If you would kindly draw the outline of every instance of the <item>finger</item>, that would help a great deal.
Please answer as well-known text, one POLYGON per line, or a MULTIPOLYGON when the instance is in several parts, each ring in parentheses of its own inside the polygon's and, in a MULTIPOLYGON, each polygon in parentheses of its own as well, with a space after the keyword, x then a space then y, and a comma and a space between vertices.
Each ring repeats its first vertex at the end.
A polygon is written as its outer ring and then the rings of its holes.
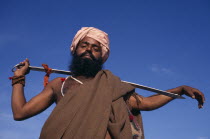
POLYGON ((183 88, 184 94, 194 99, 195 99, 195 96, 191 87, 185 86, 183 88))
POLYGON ((25 66, 29 66, 29 60, 27 58, 24 60, 25 66))
POLYGON ((200 94, 202 96, 202 100, 204 104, 205 102, 205 97, 203 93, 201 91, 200 94))
POLYGON ((25 61, 30 65, 29 59, 27 57, 25 61))
POLYGON ((200 95, 196 93, 195 96, 195 97, 198 102, 198 108, 202 108, 203 107, 203 103, 204 103, 201 95, 200 95))
POLYGON ((196 97, 196 100, 198 98, 200 102, 201 104, 202 102, 202 106, 205 101, 205 96, 204 95, 200 90, 193 88, 194 93, 196 97))
POLYGON ((203 107, 203 103, 202 99, 200 95, 196 95, 196 98, 198 102, 198 108, 202 108, 203 107))
POLYGON ((198 100, 198 107, 201 108, 202 108, 204 103, 201 95, 197 94, 195 95, 196 97, 197 102, 198 100))
POLYGON ((24 62, 20 62, 18 66, 17 65, 16 69, 19 69, 23 67, 24 66, 24 62))
POLYGON ((201 95, 203 105, 205 102, 205 97, 203 93, 199 94, 201 95))

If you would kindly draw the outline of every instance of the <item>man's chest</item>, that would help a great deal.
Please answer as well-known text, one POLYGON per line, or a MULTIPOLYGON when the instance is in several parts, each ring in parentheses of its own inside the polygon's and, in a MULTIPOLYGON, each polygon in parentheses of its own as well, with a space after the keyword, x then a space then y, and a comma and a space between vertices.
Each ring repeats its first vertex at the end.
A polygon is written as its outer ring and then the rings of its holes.
POLYGON ((72 78, 70 75, 69 77, 68 77, 63 81, 61 85, 56 88, 55 89, 55 98, 57 104, 66 94, 71 93, 84 83, 88 81, 88 80, 72 78))

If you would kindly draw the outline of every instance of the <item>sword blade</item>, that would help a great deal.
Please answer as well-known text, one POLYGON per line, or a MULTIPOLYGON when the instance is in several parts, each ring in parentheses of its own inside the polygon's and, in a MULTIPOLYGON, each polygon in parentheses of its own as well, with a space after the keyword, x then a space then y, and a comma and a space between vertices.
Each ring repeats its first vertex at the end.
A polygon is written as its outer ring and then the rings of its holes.
MULTIPOLYGON (((122 81, 122 82, 130 84, 135 87, 141 89, 153 92, 164 95, 174 98, 182 99, 186 99, 185 98, 177 94, 175 94, 165 91, 150 87, 134 83, 125 81, 122 81)), ((71 75, 72 73, 69 71, 60 70, 56 69, 52 69, 52 73, 55 73, 67 75, 71 75)), ((34 71, 38 71, 45 72, 45 69, 42 67, 29 66, 29 69, 34 71)), ((14 66, 12 70, 14 73, 14 69, 18 67, 23 66, 23 65, 18 64, 14 66)))
MULTIPOLYGON (((55 73, 67 75, 70 75, 73 74, 69 71, 60 70, 56 69, 52 69, 52 73, 55 73)), ((35 71, 40 71, 45 72, 45 69, 42 67, 29 66, 29 69, 35 71)))
POLYGON ((122 81, 122 82, 130 84, 137 88, 149 91, 161 94, 174 98, 182 99, 186 99, 185 98, 177 94, 175 94, 165 91, 150 87, 138 84, 130 82, 124 81, 122 81))

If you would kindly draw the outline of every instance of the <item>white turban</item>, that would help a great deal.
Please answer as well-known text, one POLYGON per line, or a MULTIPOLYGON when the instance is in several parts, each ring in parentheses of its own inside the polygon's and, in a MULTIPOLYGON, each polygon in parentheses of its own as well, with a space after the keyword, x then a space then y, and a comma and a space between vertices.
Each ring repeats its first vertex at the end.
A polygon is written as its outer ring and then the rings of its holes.
POLYGON ((92 27, 82 27, 77 33, 74 38, 70 47, 70 49, 73 55, 75 53, 76 49, 76 48, 78 45, 79 41, 86 37, 86 36, 94 39, 100 43, 102 50, 102 54, 103 64, 106 61, 109 55, 110 48, 109 47, 109 41, 108 34, 96 28, 92 27))

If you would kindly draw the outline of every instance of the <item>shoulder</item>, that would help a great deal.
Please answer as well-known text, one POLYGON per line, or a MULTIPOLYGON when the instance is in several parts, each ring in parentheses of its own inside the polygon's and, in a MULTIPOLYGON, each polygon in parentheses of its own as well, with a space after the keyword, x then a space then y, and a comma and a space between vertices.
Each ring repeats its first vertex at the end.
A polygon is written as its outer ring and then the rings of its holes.
POLYGON ((43 89, 46 90, 51 90, 53 95, 54 95, 55 99, 56 97, 56 100, 59 95, 60 94, 62 85, 65 80, 66 79, 62 77, 59 77, 55 78, 49 82, 45 88, 43 89))
MULTIPOLYGON (((62 83, 62 80, 63 78, 62 77, 58 77, 53 79, 53 80, 50 81, 48 84, 51 85, 52 84, 62 83)), ((66 79, 64 78, 64 79, 66 79)))
POLYGON ((60 77, 58 77, 54 79, 49 82, 47 86, 53 88, 51 89, 55 89, 59 87, 60 87, 65 79, 66 78, 60 77))

